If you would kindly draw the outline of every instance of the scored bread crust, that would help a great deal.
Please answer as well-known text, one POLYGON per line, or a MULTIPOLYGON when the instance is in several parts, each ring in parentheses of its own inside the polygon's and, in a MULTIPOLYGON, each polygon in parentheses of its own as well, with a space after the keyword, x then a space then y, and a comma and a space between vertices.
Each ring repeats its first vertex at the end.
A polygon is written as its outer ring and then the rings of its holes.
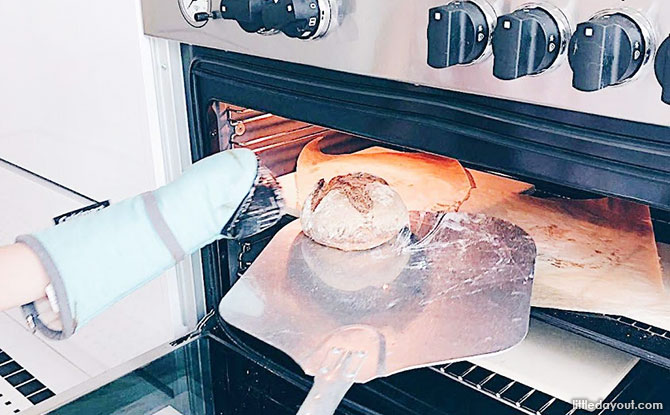
POLYGON ((409 213, 400 196, 381 178, 365 173, 355 173, 335 177, 326 184, 324 180, 320 180, 303 205, 301 220, 303 232, 317 243, 347 251, 355 251, 371 249, 391 240, 409 223, 409 213))
POLYGON ((364 214, 369 212, 372 209, 374 202, 366 188, 367 184, 374 183, 380 183, 389 186, 386 181, 378 177, 365 173, 357 173, 335 177, 326 184, 323 178, 317 184, 311 203, 311 209, 313 213, 325 196, 331 191, 341 189, 347 197, 349 201, 355 209, 364 214))

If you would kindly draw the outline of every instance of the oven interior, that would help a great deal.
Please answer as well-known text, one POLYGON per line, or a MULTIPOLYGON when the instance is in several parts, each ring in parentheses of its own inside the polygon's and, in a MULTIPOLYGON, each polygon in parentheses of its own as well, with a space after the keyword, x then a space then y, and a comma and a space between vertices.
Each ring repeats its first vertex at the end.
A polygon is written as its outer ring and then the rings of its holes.
MULTIPOLYGON (((347 396, 341 413, 400 413, 415 414, 480 413, 491 411, 498 413, 565 414, 574 413, 571 404, 529 386, 466 361, 416 370, 356 386, 347 396)), ((374 145, 398 148, 386 143, 381 143, 334 130, 219 101, 213 101, 207 110, 208 140, 207 146, 213 152, 242 147, 252 149, 264 164, 279 177, 294 172, 298 156, 305 144, 318 137, 325 137, 323 151, 331 154, 350 153, 374 145)), ((537 308, 532 309, 532 318, 583 336, 639 357, 639 361, 606 400, 613 402, 625 402, 632 399, 650 402, 667 402, 662 391, 670 386, 670 332, 623 317, 537 308)), ((246 369, 247 377, 243 384, 255 393, 272 396, 277 402, 288 399, 288 392, 268 381, 269 372, 284 379, 290 384, 305 391, 310 387, 309 380, 292 360, 282 353, 234 328, 220 320, 211 335, 229 344, 256 363, 246 369)), ((222 295, 239 279, 277 231, 296 217, 287 216, 275 227, 247 240, 221 242, 203 253, 208 291, 208 308, 215 308, 222 295)), ((533 197, 596 198, 602 196, 547 182, 534 180, 533 197)), ((652 210, 657 242, 670 242, 666 211, 652 210)), ((296 407, 289 405, 284 410, 289 414, 296 407)))

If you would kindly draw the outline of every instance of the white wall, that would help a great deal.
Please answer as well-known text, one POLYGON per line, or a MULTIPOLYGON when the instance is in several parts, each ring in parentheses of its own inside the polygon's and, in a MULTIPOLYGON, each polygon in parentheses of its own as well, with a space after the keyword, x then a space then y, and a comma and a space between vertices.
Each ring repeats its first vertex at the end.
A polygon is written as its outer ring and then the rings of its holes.
MULTIPOLYGON (((52 341, 30 333, 18 308, 0 314, 0 349, 5 351, 46 385, 56 392, 64 391, 84 380, 88 379, 169 341, 182 334, 180 326, 173 323, 180 318, 171 301, 169 285, 174 278, 174 272, 170 271, 118 303, 84 327, 72 338, 62 341, 52 341)), ((0 245, 12 243, 17 235, 28 233, 50 226, 53 217, 87 205, 87 201, 74 194, 10 166, 0 161, 0 245)))
POLYGON ((156 172, 162 169, 156 165, 159 139, 155 111, 149 44, 142 34, 139 0, 116 0, 112 2, 62 0, 25 2, 0 1, 0 43, 2 47, 0 70, 0 157, 98 200, 118 200, 156 186, 156 172))
MULTIPOLYGON (((157 110, 155 84, 149 40, 142 33, 139 1, 87 2, 68 0, 0 3, 0 46, 0 158, 95 199, 117 201, 163 184, 166 176, 157 110)), ((185 333, 179 301, 175 271, 171 271, 125 299, 66 341, 56 342, 28 334, 17 309, 0 316, 0 349, 11 349, 13 357, 56 391, 61 391, 185 333), (66 380, 62 367, 72 367, 72 376, 66 380), (47 359, 37 357, 33 350, 44 350, 38 355, 56 357, 47 359)), ((51 217, 86 204, 86 200, 26 173, 10 167, 0 161, 0 244, 11 243, 17 234, 29 233, 50 225, 51 217)))

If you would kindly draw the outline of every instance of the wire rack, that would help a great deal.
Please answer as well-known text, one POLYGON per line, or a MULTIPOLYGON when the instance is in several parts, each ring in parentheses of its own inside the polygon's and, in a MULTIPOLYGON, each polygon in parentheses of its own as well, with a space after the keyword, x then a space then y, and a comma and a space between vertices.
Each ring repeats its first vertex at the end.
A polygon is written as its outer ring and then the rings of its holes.
POLYGON ((431 368, 431 369, 451 379, 459 382, 479 391, 484 394, 528 414, 539 415, 574 415, 575 409, 572 405, 521 383, 466 361, 461 361, 431 368))
POLYGON ((652 326, 626 317, 609 315, 539 308, 535 308, 531 311, 533 317, 550 324, 581 335, 599 342, 624 351, 642 359, 670 370, 670 334, 667 330, 652 326))
POLYGON ((648 332, 652 336, 657 336, 666 340, 670 341, 670 333, 663 329, 656 327, 648 325, 644 323, 620 316, 613 316, 605 315, 603 316, 610 319, 621 323, 627 325, 636 329, 648 332))

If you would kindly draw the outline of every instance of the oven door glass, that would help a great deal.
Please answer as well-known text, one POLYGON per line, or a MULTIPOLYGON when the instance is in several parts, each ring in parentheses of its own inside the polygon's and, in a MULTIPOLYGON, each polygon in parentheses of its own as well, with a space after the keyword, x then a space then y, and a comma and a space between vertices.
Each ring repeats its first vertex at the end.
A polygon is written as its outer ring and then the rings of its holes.
MULTIPOLYGON (((258 362, 258 355, 250 355, 242 349, 223 341, 214 334, 209 334, 188 343, 168 354, 52 412, 59 415, 101 414, 154 415, 236 414, 241 415, 294 415, 305 396, 310 385, 308 377, 285 377, 272 362, 274 358, 258 362)), ((389 414, 426 415, 442 415, 467 408, 468 413, 480 413, 513 414, 518 412, 497 401, 478 399, 479 394, 430 370, 426 370, 414 375, 411 379, 424 381, 423 390, 415 396, 409 395, 411 381, 405 376, 394 376, 391 382, 383 380, 355 386, 337 412, 338 415, 389 414)))
MULTIPOLYGON (((57 409, 54 402, 45 401, 37 410, 60 415, 106 414, 131 415, 234 415, 294 415, 311 385, 311 379, 298 373, 299 369, 287 356, 242 337, 242 333, 231 333, 219 326, 212 331, 175 349, 171 352, 57 409)), ((410 415, 482 414, 491 413, 502 415, 521 414, 570 414, 573 409, 571 405, 467 362, 459 362, 444 367, 419 369, 353 387, 335 415, 403 414, 410 415), (478 383, 483 385, 478 389, 473 386, 478 383)), ((667 373, 641 361, 607 400, 617 402, 658 402, 670 408, 670 399, 665 392, 669 384, 667 373)))

